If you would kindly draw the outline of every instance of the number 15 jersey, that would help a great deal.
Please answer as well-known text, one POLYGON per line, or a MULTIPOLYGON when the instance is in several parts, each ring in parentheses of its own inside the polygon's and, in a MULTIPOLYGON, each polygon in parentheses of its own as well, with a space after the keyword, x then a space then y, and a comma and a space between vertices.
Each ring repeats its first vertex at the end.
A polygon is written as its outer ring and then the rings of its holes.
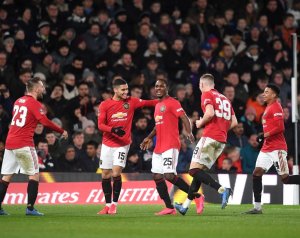
POLYGON ((227 139, 227 133, 230 127, 232 115, 234 115, 234 111, 230 102, 225 96, 220 94, 217 90, 213 89, 202 93, 201 100, 201 108, 205 114, 205 108, 208 104, 212 105, 214 110, 215 114, 211 121, 206 124, 203 133, 203 137, 208 137, 217 141, 221 142, 226 143, 227 139))

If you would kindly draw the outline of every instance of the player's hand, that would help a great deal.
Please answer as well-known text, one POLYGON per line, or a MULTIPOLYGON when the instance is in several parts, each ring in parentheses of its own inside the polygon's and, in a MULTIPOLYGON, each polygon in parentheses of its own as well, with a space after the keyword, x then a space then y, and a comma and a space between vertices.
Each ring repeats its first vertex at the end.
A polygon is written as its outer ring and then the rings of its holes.
POLYGON ((202 118, 201 116, 199 120, 196 120, 196 127, 199 128, 203 126, 201 126, 202 122, 202 118))
POLYGON ((256 141, 257 141, 260 146, 264 143, 264 134, 259 134, 257 137, 256 141))
POLYGON ((140 147, 142 150, 146 150, 149 149, 152 144, 152 139, 151 139, 147 137, 146 137, 140 145, 140 147))
POLYGON ((69 138, 68 137, 68 133, 65 129, 63 133, 62 132, 62 137, 65 139, 69 138))
POLYGON ((191 133, 187 135, 187 138, 192 144, 195 140, 194 135, 191 133))
POLYGON ((119 136, 119 137, 123 137, 125 135, 125 131, 123 130, 123 126, 118 126, 120 127, 113 127, 111 130, 111 132, 119 136))

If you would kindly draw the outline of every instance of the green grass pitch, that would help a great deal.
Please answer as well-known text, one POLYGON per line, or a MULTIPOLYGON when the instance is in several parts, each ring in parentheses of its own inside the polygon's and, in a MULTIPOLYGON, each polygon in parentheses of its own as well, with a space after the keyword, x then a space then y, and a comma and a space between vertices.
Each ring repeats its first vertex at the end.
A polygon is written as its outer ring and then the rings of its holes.
POLYGON ((253 207, 250 205, 230 205, 224 210, 220 210, 220 205, 214 204, 207 204, 202 215, 197 215, 193 205, 185 216, 179 214, 170 216, 162 216, 158 217, 153 214, 159 210, 164 206, 156 205, 119 205, 117 215, 95 215, 103 206, 87 205, 52 205, 36 206, 40 211, 45 213, 45 217, 26 217, 24 214, 25 206, 10 206, 4 205, 5 210, 11 214, 10 216, 0 216, 0 238, 61 238, 59 237, 75 238, 92 237, 135 238, 147 237, 152 238, 197 237, 207 238, 212 237, 223 238, 247 237, 251 238, 276 237, 284 238, 295 237, 300 238, 300 206, 264 205, 264 215, 245 215, 240 213, 253 207))

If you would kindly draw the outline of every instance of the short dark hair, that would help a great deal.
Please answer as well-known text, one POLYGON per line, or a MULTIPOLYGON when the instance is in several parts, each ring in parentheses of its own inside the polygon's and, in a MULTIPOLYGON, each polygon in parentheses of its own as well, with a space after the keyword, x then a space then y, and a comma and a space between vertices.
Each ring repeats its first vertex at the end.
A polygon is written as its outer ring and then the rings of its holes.
POLYGON ((168 88, 169 85, 168 80, 165 78, 160 78, 155 81, 160 81, 164 83, 168 88))
POLYGON ((40 82, 44 83, 42 79, 38 77, 34 77, 32 78, 28 81, 26 87, 27 85, 27 91, 30 92, 32 91, 35 86, 39 84, 39 82, 40 82))
POLYGON ((95 149, 99 148, 98 147, 98 143, 95 141, 91 140, 87 142, 86 146, 91 145, 89 146, 94 146, 95 149))
POLYGON ((52 91, 57 87, 61 88, 64 93, 64 88, 62 84, 58 83, 57 83, 52 87, 52 91))
POLYGON ((37 143, 37 146, 39 143, 48 144, 48 142, 45 138, 41 138, 37 143))
POLYGON ((126 85, 127 83, 124 79, 120 78, 115 78, 117 79, 113 80, 112 84, 113 88, 115 88, 121 85, 126 85))
POLYGON ((266 87, 271 89, 276 95, 278 97, 280 93, 280 88, 274 84, 268 84, 266 87))

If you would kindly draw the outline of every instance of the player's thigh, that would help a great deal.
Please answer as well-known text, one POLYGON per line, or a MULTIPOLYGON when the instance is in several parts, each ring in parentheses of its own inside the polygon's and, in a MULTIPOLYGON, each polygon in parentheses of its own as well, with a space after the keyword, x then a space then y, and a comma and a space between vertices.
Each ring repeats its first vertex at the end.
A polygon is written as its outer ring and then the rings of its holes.
POLYGON ((101 148, 100 163, 100 168, 103 169, 112 169, 113 165, 113 147, 105 146, 107 145, 102 144, 101 148))
POLYGON ((1 171, 1 174, 6 175, 10 175, 18 172, 20 168, 19 164, 16 158, 14 152, 13 154, 13 150, 9 150, 5 149, 4 154, 1 171))
POLYGON ((33 175, 37 173, 39 173, 38 158, 36 151, 37 150, 33 147, 25 147, 18 149, 14 150, 15 155, 18 162, 20 166, 20 173, 22 173, 28 175, 33 175))
POLYGON ((152 173, 163 174, 163 159, 162 154, 159 154, 153 153, 152 158, 152 166, 151 171, 152 173))
POLYGON ((172 173, 177 174, 176 169, 178 161, 179 152, 178 149, 172 148, 162 153, 162 158, 163 162, 162 164, 163 168, 163 172, 164 174, 168 173, 172 173))
POLYGON ((225 144, 212 139, 208 137, 202 137, 197 144, 197 145, 194 150, 192 158, 192 162, 204 165, 209 169, 211 168, 223 150, 225 146, 225 144))
POLYGON ((261 150, 257 158, 255 167, 259 167, 263 169, 263 170, 267 172, 271 167, 273 164, 272 158, 269 153, 270 152, 263 152, 261 150))
POLYGON ((275 150, 270 153, 270 156, 277 171, 278 175, 280 175, 289 174, 289 170, 287 160, 287 152, 283 150, 275 150))
POLYGON ((119 166, 123 168, 126 166, 127 157, 130 146, 131 145, 125 145, 127 146, 118 147, 114 148, 113 151, 113 166, 119 166))

